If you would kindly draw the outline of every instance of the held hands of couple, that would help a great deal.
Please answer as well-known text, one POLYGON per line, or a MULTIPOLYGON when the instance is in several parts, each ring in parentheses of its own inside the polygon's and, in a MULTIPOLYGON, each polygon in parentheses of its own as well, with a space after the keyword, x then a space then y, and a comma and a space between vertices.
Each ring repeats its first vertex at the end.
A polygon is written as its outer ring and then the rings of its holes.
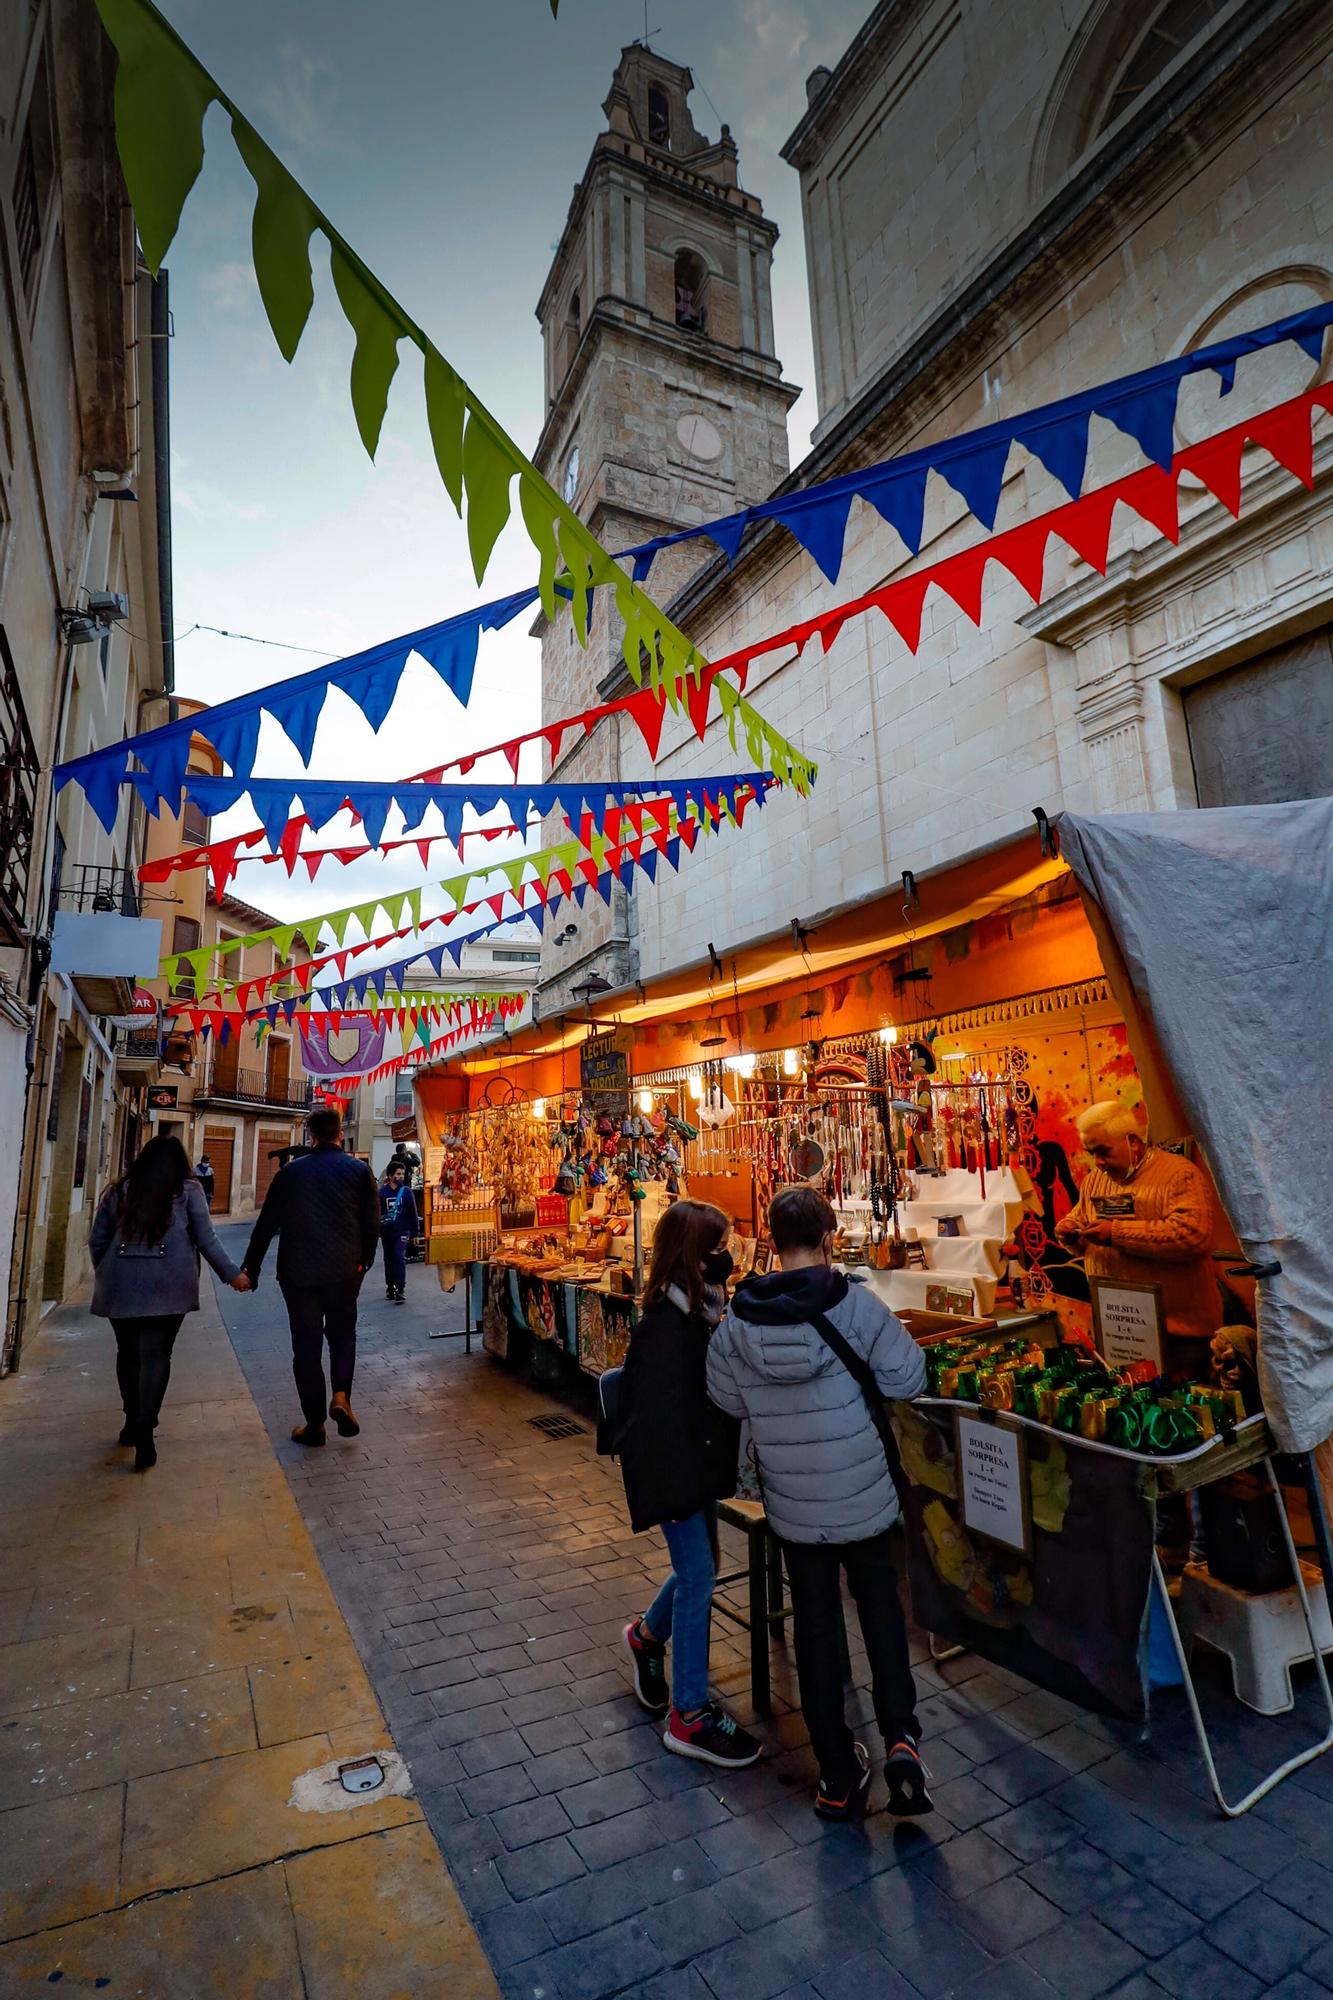
POLYGON ((251 1278, 248 1273, 242 1270, 230 1282, 230 1288, 239 1293, 250 1293, 254 1288, 251 1278))

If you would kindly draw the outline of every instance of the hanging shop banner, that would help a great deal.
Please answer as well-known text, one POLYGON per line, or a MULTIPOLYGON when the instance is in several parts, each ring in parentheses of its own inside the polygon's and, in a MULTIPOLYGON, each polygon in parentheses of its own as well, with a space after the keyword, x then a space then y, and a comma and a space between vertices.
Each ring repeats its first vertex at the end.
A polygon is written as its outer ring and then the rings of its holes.
POLYGON ((971 1413, 895 1404, 894 1421, 907 1480, 904 1513, 908 1573, 915 1619, 942 1645, 957 1644, 1077 1704, 1141 1721, 1146 1712, 1140 1653, 1149 1596, 1155 1527, 1150 1470, 1129 1457, 1081 1448, 1077 1440, 1032 1428, 1025 1433, 1023 1456, 977 1462, 970 1444, 1014 1436, 971 1413), (1029 1547, 1012 1539, 1025 1512, 1029 1522, 1029 1547), (1027 1491, 1016 1496, 1013 1482, 1021 1477, 1027 1491))
POLYGON ((630 1060, 633 1049, 633 1029, 621 1026, 607 1033, 590 1036, 582 1045, 580 1052, 580 1079, 582 1093, 595 1114, 603 1114, 619 1121, 628 1115, 630 1107, 630 1060))

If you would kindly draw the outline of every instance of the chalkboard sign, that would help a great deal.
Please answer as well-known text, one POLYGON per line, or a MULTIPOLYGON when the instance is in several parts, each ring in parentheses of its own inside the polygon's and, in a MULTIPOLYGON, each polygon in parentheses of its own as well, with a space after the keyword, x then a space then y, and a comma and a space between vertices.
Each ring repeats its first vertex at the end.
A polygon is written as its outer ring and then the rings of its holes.
POLYGON ((580 1078, 582 1093, 595 1113, 606 1113, 618 1121, 628 1114, 630 1107, 630 1082, 629 1061, 633 1043, 633 1031, 626 1026, 602 1034, 591 1036, 583 1043, 580 1053, 580 1078))

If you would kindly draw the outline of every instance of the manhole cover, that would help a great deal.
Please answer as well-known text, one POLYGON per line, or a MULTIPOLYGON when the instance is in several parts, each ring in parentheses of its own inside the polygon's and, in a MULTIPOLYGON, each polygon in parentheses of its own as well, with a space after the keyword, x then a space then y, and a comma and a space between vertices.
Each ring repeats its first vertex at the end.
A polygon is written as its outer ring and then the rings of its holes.
POLYGON ((587 1433, 585 1427, 572 1418, 562 1414, 549 1414, 527 1420, 531 1427, 547 1438, 553 1440, 585 1436, 587 1433))

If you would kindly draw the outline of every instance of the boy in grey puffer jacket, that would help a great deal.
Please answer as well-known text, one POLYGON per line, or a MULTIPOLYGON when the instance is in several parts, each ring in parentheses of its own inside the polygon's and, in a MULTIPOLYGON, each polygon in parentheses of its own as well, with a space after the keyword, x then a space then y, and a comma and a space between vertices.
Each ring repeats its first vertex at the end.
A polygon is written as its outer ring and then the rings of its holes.
POLYGON ((921 1758, 906 1630, 888 1536, 901 1511, 882 1442, 858 1384, 817 1329, 824 1315, 853 1351, 868 1363, 885 1398, 907 1400, 919 1395, 927 1380, 923 1354, 897 1319, 874 1295, 831 1268, 836 1218, 830 1204, 811 1187, 781 1190, 770 1207, 769 1224, 780 1271, 742 1283, 710 1344, 707 1365, 708 1396, 721 1409, 748 1422, 770 1524, 782 1543, 791 1591, 796 1661, 803 1709, 822 1775, 814 1807, 821 1819, 849 1820, 864 1811, 870 1784, 870 1759, 846 1723, 838 1634, 843 1570, 854 1598, 870 1663, 874 1704, 885 1747, 890 1810, 907 1815, 931 1810, 921 1758))

